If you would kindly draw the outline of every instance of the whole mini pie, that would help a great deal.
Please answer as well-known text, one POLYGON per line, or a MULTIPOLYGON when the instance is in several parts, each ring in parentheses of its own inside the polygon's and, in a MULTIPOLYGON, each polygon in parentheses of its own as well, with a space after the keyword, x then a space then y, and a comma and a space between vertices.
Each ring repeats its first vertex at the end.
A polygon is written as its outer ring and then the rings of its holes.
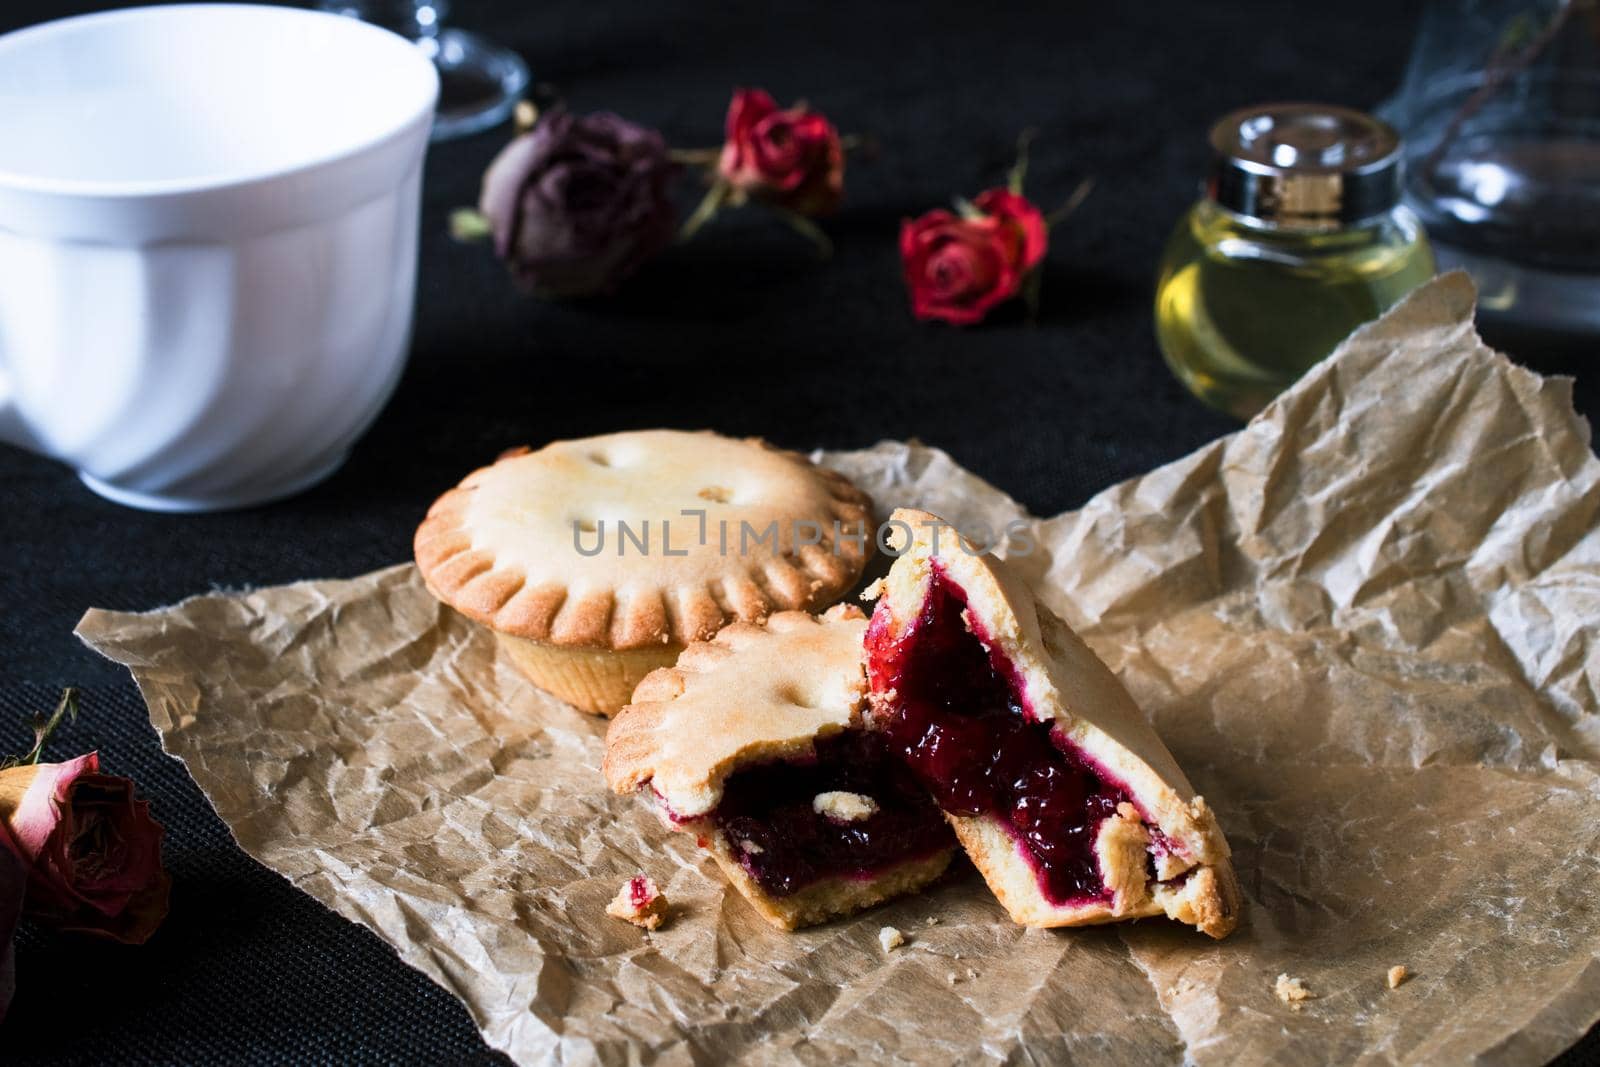
POLYGON ((778 610, 818 610, 838 600, 859 577, 868 551, 868 499, 841 475, 756 439, 736 440, 705 432, 654 430, 555 442, 537 451, 516 451, 471 474, 434 504, 414 537, 415 560, 431 592, 451 607, 491 628, 517 666, 542 688, 587 712, 609 715, 626 703, 635 686, 650 670, 672 664, 686 645, 710 637, 731 620, 757 621, 778 610))
POLYGON ((861 656, 866 619, 857 608, 840 604, 820 618, 800 612, 774 613, 764 627, 735 623, 722 630, 712 642, 689 646, 674 666, 650 674, 608 729, 603 770, 609 785, 620 794, 648 789, 668 826, 696 835, 735 886, 771 924, 787 930, 843 915, 921 887, 945 871, 956 844, 937 808, 879 735, 861 729, 866 687, 861 656))
POLYGON ((1236 926, 1241 901, 1227 846, 1216 819, 1111 671, 996 558, 975 551, 946 524, 924 512, 899 509, 890 522, 901 553, 889 571, 865 640, 871 706, 869 721, 939 804, 968 854, 1016 923, 1045 927, 1081 925, 1164 913, 1220 939, 1236 926))

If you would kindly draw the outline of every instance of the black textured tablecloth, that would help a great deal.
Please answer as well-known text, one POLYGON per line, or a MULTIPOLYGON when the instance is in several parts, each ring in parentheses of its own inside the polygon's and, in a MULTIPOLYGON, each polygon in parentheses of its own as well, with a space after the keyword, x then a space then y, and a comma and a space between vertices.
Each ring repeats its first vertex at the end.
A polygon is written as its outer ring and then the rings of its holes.
MULTIPOLYGON (((848 130, 876 136, 879 158, 849 164, 845 210, 827 225, 838 251, 825 265, 784 226, 754 211, 724 218, 607 301, 555 307, 519 298, 484 248, 456 245, 445 235, 448 209, 475 201, 478 176, 506 133, 434 146, 427 163, 417 320, 411 365, 388 410, 335 477, 298 499, 239 513, 181 517, 136 513, 99 500, 61 465, 0 445, 0 752, 28 748, 27 718, 69 684, 83 686, 83 715, 51 745, 51 758, 98 747, 108 770, 134 776, 168 829, 166 859, 175 880, 170 918, 146 947, 126 949, 23 927, 18 944, 19 991, 0 1035, 0 1061, 49 1063, 477 1062, 495 1060, 454 998, 405 966, 372 934, 331 914, 241 853, 180 765, 164 756, 127 673, 82 648, 70 633, 85 608, 147 609, 208 589, 360 573, 408 558, 411 533, 432 497, 509 445, 658 424, 764 435, 788 447, 845 447, 911 436, 939 446, 1041 515, 1075 507, 1097 490, 1187 452, 1235 425, 1189 398, 1160 363, 1150 325, 1152 271, 1168 229, 1195 193, 1209 120, 1234 107, 1274 98, 1308 98, 1371 107, 1396 85, 1416 19, 1415 3, 1083 4, 599 4, 585 0, 459 0, 452 21, 512 44, 577 110, 609 109, 662 129, 675 146, 714 146, 732 86, 765 85, 782 100, 805 96, 848 130), (1029 191, 1048 205, 1091 174, 1099 182, 1085 209, 1054 234, 1038 323, 1011 312, 970 331, 913 323, 898 274, 898 220, 1003 179, 1019 129, 1037 127, 1029 191)), ((1600 374, 1549 351, 1512 351, 1541 370, 1577 373, 1580 409, 1599 410, 1600 374)), ((0 8, 0 31, 92 7, 12 1, 0 8)), ((1594 1060, 1595 1034, 1568 1060, 1594 1060)))

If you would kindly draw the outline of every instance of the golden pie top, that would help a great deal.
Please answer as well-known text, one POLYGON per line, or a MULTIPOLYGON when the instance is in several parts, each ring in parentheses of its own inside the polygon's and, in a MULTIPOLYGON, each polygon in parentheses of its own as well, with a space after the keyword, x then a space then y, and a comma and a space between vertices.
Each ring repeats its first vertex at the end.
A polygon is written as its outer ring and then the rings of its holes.
POLYGON ((859 609, 841 603, 819 618, 799 611, 772 614, 765 627, 736 623, 720 631, 712 642, 689 646, 674 667, 655 670, 639 684, 632 702, 611 721, 602 769, 609 785, 620 794, 651 785, 674 816, 687 819, 706 814, 719 804, 726 776, 746 764, 813 755, 815 740, 859 724, 866 693, 861 648, 867 622, 859 609))
POLYGON ((442 601, 501 632, 558 645, 624 649, 705 639, 732 620, 757 621, 775 610, 818 609, 838 599, 860 575, 870 542, 852 535, 868 531, 868 499, 841 475, 756 439, 736 440, 709 433, 654 430, 555 442, 535 452, 522 450, 474 472, 436 502, 414 538, 417 563, 428 586, 442 601))

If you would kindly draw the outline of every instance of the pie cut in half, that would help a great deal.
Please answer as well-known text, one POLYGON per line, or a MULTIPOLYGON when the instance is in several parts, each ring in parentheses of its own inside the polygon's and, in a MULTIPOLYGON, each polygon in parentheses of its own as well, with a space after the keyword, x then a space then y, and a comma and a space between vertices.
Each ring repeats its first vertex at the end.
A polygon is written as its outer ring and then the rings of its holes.
POLYGON ((865 640, 870 696, 869 724, 929 791, 998 899, 1017 923, 1041 927, 1082 925, 1165 914, 1220 939, 1236 926, 1241 902, 1226 842, 1217 821, 1119 681, 1071 629, 1040 603, 1006 564, 964 542, 950 525, 924 512, 899 508, 891 520, 891 541, 899 553, 884 582, 865 640))
POLYGON ((957 843, 927 792, 890 750, 885 736, 862 729, 866 687, 861 655, 866 619, 858 608, 840 604, 820 617, 800 612, 777 612, 762 626, 734 622, 709 642, 689 646, 672 666, 647 676, 609 727, 602 771, 617 793, 647 792, 667 826, 696 836, 734 885, 767 921, 786 931, 844 915, 922 887, 944 873, 957 843))
POLYGON ((758 439, 734 439, 707 432, 649 430, 554 442, 536 451, 512 450, 437 499, 414 536, 415 559, 427 586, 440 601, 491 629, 509 660, 538 686, 583 711, 607 716, 618 710, 649 671, 673 664, 687 644, 707 639, 729 621, 758 621, 780 610, 819 611, 838 601, 862 572, 868 549, 868 499, 842 475, 758 439))

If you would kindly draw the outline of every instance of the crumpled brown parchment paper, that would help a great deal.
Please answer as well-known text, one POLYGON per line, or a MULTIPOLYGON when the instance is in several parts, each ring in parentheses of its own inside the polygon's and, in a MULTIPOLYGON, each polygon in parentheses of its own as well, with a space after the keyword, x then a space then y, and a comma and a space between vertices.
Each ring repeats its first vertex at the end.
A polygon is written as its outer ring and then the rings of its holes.
MULTIPOLYGON (((1543 380, 1482 346, 1471 327, 1472 287, 1455 275, 1432 283, 1344 347, 1242 431, 1095 497, 1080 511, 1035 523, 1043 550, 1017 562, 1123 677, 1224 823, 1247 899, 1243 927, 1221 944, 1164 921, 1053 933, 1014 927, 968 867, 926 894, 793 936, 770 930, 720 878, 687 835, 666 833, 637 800, 608 795, 598 775, 604 725, 544 697, 499 660, 487 634, 436 605, 407 565, 357 578, 199 597, 146 615, 90 611, 77 631, 91 646, 132 669, 168 751, 183 761, 247 851, 340 914, 368 926, 467 1005, 489 1043, 521 1062, 1057 1062, 1110 1063, 1541 1062, 1578 1038, 1600 1014, 1600 716, 1600 469, 1563 381, 1543 380), (678 914, 650 937, 602 914, 621 881, 642 868, 662 883, 678 914), (1272 993, 1279 972, 1302 977, 1317 996, 1295 1011, 1272 993), (875 936, 887 924, 910 934, 907 946, 885 955, 875 936), (1391 992, 1384 972, 1397 963, 1415 976, 1391 992)), ((887 442, 864 452, 824 454, 888 508, 905 503, 999 527, 1023 510, 934 448, 887 442)))

